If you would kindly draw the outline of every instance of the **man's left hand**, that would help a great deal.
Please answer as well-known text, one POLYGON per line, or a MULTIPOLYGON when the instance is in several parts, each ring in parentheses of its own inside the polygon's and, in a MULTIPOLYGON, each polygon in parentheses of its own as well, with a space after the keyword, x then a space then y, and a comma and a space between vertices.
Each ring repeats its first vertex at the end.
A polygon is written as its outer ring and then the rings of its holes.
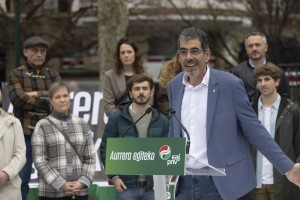
POLYGON ((286 175, 289 181, 290 181, 299 187, 300 187, 300 163, 296 163, 293 168, 289 171, 288 172, 286 175))

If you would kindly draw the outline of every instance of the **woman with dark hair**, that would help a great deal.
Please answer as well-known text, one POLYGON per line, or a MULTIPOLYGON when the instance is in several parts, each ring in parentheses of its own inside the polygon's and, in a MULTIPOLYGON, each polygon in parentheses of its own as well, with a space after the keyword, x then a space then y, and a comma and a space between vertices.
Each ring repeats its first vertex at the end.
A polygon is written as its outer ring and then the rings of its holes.
POLYGON ((126 82, 135 74, 141 74, 145 73, 145 68, 144 68, 138 48, 134 42, 128 37, 123 37, 118 42, 115 54, 115 65, 109 70, 105 72, 104 79, 104 92, 103 94, 104 110, 107 116, 109 117, 111 113, 115 111, 117 107, 120 102, 125 101, 129 99, 126 89, 126 82))
POLYGON ((48 95, 50 104, 53 112, 48 116, 37 123, 35 130, 32 136, 32 144, 33 160, 38 173, 38 180, 39 184, 38 195, 40 200, 58 199, 63 200, 75 199, 82 200, 88 200, 88 189, 93 180, 95 169, 95 153, 93 140, 91 131, 88 124, 81 118, 70 114, 70 102, 69 89, 65 83, 61 82, 55 82, 50 86, 48 95))

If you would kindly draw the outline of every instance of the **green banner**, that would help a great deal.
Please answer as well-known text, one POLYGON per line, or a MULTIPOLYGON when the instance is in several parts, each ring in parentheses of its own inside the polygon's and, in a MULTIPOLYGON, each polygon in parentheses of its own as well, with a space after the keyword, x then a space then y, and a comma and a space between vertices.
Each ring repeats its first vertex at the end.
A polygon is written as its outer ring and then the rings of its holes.
POLYGON ((108 138, 107 141, 106 157, 106 161, 105 174, 131 175, 184 175, 185 153, 185 148, 186 142, 185 138, 108 138))

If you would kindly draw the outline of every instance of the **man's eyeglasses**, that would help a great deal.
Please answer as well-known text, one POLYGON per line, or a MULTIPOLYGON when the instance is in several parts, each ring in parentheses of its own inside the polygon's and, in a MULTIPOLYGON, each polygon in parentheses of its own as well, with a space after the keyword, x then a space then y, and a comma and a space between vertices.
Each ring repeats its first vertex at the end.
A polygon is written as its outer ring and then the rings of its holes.
POLYGON ((179 56, 182 57, 186 57, 188 54, 189 51, 191 56, 196 56, 200 55, 201 52, 204 51, 202 52, 207 51, 202 49, 197 48, 193 48, 189 50, 187 49, 180 49, 179 52, 179 56))

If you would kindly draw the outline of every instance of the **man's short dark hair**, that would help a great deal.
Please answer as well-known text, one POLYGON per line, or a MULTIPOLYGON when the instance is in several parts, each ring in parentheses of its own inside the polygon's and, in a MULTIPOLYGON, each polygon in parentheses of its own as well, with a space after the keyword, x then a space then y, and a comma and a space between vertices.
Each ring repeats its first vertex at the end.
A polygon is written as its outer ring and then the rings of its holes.
POLYGON ((209 47, 209 42, 207 36, 207 34, 201 29, 193 27, 189 27, 189 28, 184 29, 179 36, 178 41, 178 49, 180 49, 180 43, 181 41, 194 40, 199 40, 201 44, 201 49, 203 50, 207 50, 209 47))
POLYGON ((152 90, 154 86, 154 82, 151 77, 148 76, 144 74, 135 74, 137 75, 133 75, 127 82, 127 87, 128 91, 131 91, 134 83, 140 83, 146 81, 148 82, 151 90, 152 90))
POLYGON ((270 62, 263 64, 255 68, 254 72, 254 76, 256 80, 261 76, 268 76, 272 77, 275 81, 280 80, 280 74, 281 72, 279 68, 274 64, 270 62))

